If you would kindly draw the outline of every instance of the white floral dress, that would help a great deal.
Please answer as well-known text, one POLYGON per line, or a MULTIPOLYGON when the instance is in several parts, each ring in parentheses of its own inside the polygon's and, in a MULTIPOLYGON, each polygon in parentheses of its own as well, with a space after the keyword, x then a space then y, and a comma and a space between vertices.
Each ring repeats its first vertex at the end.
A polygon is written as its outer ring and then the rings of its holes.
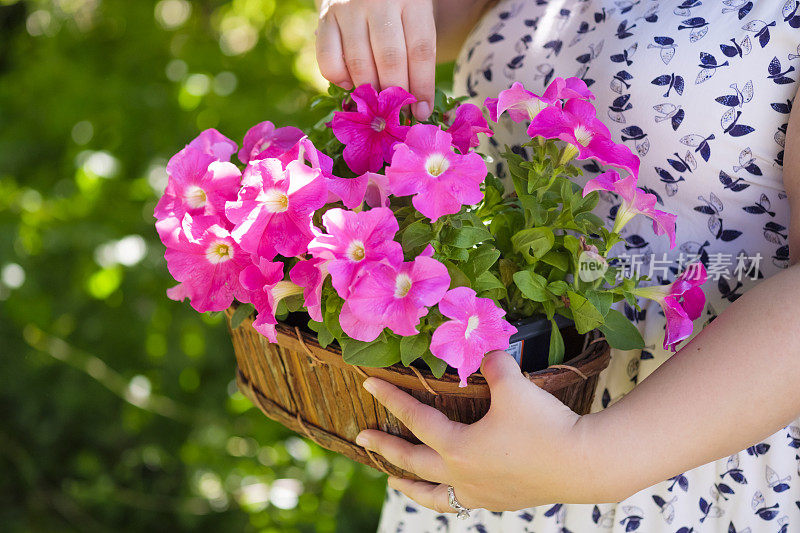
MULTIPOLYGON (((583 78, 595 94, 598 113, 617 141, 626 143, 642 157, 639 185, 659 197, 660 209, 677 214, 677 246, 670 251, 667 237, 655 237, 650 221, 640 216, 625 227, 626 242, 621 251, 630 267, 657 280, 671 280, 686 261, 699 257, 709 272, 706 313, 696 322, 696 331, 752 286, 788 266, 788 204, 782 181, 783 148, 788 119, 800 72, 800 2, 794 0, 514 0, 498 2, 472 32, 457 62, 455 89, 478 104, 518 81, 539 94, 554 76, 583 78)), ((679 533, 700 532, 800 532, 800 419, 757 445, 650 487, 617 504, 545 506, 517 512, 495 513, 477 509, 465 522, 424 508, 389 489, 379 532, 555 532, 634 531, 679 533)), ((640 312, 626 306, 625 313, 637 322, 648 346, 642 351, 613 351, 611 363, 601 376, 593 410, 600 410, 621 398, 672 354, 662 349, 664 318, 657 303, 644 301, 640 312)), ((525 126, 504 118, 497 126, 495 136, 480 149, 495 156, 506 145, 512 147, 526 141, 525 126)), ((612 219, 619 202, 613 195, 603 194, 595 213, 612 219)), ((491 167, 500 178, 507 175, 499 159, 491 167)), ((584 181, 598 171, 589 163, 584 181)))

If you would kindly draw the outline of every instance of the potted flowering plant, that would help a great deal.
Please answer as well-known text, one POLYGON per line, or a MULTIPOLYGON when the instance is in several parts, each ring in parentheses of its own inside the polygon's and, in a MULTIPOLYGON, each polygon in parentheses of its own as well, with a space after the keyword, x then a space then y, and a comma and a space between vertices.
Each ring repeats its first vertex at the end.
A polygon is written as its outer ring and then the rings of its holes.
MULTIPOLYGON (((476 151, 480 135, 493 135, 481 108, 438 93, 432 115, 423 124, 402 111, 415 97, 397 86, 378 92, 368 84, 349 92, 333 87, 313 104, 322 118, 307 134, 296 128, 262 122, 248 132, 238 155, 244 171, 229 161, 238 146, 215 130, 207 130, 172 158, 167 167, 170 182, 155 210, 156 228, 166 247, 167 266, 179 284, 167 292, 175 300, 187 299, 199 312, 227 310, 237 353, 256 350, 260 356, 241 365, 240 385, 271 374, 267 388, 291 374, 295 360, 282 359, 278 371, 261 357, 274 342, 316 365, 324 352, 366 374, 364 369, 410 368, 431 395, 439 395, 436 383, 480 384, 480 376, 473 376, 487 351, 507 348, 529 328, 524 319, 538 318, 551 326, 547 334, 547 363, 554 369, 565 360, 564 324, 581 335, 595 332, 593 376, 607 364, 608 345, 625 350, 644 346, 639 330, 612 305, 624 299, 637 307, 637 296, 658 300, 668 320, 664 345, 671 348, 689 336, 704 304, 702 264, 688 269, 671 285, 641 287, 642 276, 625 276, 610 254, 624 226, 637 214, 651 218, 655 232, 675 243, 675 216, 656 209, 656 197, 636 187, 640 161, 625 145, 614 143, 591 102, 594 97, 582 80, 556 78, 540 97, 517 83, 484 104, 493 123, 506 113, 513 122, 529 121, 527 152, 507 150, 503 156, 511 178, 510 188, 488 172, 483 156, 476 151), (615 193, 621 201, 611 230, 593 213, 600 191, 615 193), (582 172, 574 160, 592 159, 608 169, 581 188, 572 180, 582 172), (299 345, 287 339, 287 323, 298 316, 307 317, 293 329, 299 345)), ((259 389, 253 396, 268 414, 288 424, 294 416, 305 433, 314 437, 308 426, 325 431, 322 414, 304 416, 297 396, 314 393, 287 378, 288 398, 282 403, 259 389)), ((337 433, 347 441, 356 434, 349 428, 337 433)), ((341 387, 331 386, 332 394, 341 394, 341 387)))

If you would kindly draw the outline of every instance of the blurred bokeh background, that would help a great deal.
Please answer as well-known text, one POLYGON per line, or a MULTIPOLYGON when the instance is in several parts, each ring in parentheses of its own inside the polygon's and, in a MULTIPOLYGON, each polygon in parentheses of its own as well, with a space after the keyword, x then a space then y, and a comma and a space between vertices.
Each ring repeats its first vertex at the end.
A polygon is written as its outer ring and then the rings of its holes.
POLYGON ((96 531, 375 531, 385 484, 383 475, 319 448, 262 416, 238 391, 233 381, 235 363, 223 316, 202 316, 164 296, 171 283, 153 226, 152 209, 166 182, 165 161, 201 130, 213 126, 238 142, 249 127, 267 118, 279 125, 310 126, 309 100, 326 87, 315 67, 313 41, 316 16, 310 0, 0 0, 0 529, 4 532, 96 531))

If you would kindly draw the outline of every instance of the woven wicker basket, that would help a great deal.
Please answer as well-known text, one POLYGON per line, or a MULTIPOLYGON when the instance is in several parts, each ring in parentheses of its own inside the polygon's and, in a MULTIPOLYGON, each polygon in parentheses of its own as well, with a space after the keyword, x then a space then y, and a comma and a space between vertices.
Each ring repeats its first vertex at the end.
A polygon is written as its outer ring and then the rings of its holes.
MULTIPOLYGON (((334 345, 323 349, 312 334, 283 323, 277 325, 277 344, 271 344, 251 327, 252 318, 248 318, 231 333, 238 365, 237 382, 240 390, 269 417, 326 448, 395 476, 416 479, 414 475, 398 469, 380 457, 355 444, 355 437, 362 429, 375 428, 418 442, 408 430, 361 386, 364 379, 373 376, 386 380, 407 391, 419 400, 440 410, 453 420, 468 424, 479 420, 489 409, 489 390, 484 378, 478 374, 470 376, 467 387, 458 387, 458 377, 448 374, 438 379, 428 372, 400 365, 384 368, 357 367, 344 362, 340 351, 334 345)), ((585 337, 582 352, 565 363, 527 375, 535 384, 551 393, 579 414, 587 413, 591 405, 598 374, 609 364, 610 346, 595 332, 585 337)), ((229 327, 234 308, 226 310, 229 327)))

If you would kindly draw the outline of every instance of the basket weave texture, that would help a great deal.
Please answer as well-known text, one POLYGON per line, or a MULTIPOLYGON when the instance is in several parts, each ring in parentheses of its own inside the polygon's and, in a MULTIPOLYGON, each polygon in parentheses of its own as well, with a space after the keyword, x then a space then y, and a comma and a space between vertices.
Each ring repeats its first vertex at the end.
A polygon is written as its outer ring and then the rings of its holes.
MULTIPOLYGON (((277 344, 271 344, 253 329, 251 317, 242 322, 240 327, 230 330, 238 366, 237 383, 240 390, 270 418, 307 437, 321 446, 394 476, 417 479, 413 474, 399 469, 379 456, 355 444, 355 437, 363 429, 378 429, 418 442, 411 432, 361 387, 363 382, 369 375, 381 378, 405 390, 422 402, 435 407, 454 421, 472 423, 480 419, 489 409, 489 389, 484 378, 479 374, 470 375, 467 387, 460 387, 457 376, 446 374, 438 380, 429 372, 399 365, 386 368, 359 367, 345 363, 337 346, 320 347, 314 335, 284 323, 277 325, 277 344)), ((525 375, 538 386, 551 393, 579 414, 589 413, 598 375, 609 364, 610 350, 604 339, 595 332, 586 337, 583 351, 565 363, 525 375)), ((226 310, 229 327, 234 308, 226 310)))

